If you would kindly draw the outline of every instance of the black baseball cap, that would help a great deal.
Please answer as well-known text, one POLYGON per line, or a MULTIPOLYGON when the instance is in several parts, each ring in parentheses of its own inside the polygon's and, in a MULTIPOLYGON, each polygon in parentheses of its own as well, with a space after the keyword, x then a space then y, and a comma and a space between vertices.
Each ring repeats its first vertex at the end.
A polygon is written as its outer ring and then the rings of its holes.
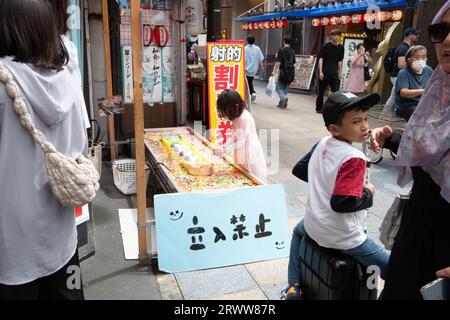
POLYGON ((360 97, 357 96, 350 92, 346 91, 337 91, 332 94, 328 99, 322 108, 322 112, 323 118, 325 122, 325 126, 327 127, 332 124, 337 124, 340 114, 347 109, 357 106, 364 110, 367 110, 371 107, 377 104, 380 100, 380 95, 377 93, 373 93, 360 97))
POLYGON ((406 37, 410 35, 419 35, 421 32, 421 30, 414 28, 407 28, 404 33, 404 37, 406 37))

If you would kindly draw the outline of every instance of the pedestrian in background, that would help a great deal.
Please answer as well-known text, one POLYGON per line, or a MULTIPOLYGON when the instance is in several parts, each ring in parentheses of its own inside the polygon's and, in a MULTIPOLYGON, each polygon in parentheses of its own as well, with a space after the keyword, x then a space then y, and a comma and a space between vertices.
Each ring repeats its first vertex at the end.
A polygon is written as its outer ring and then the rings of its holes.
POLYGON ((398 72, 406 66, 405 56, 410 47, 417 43, 420 32, 421 31, 413 28, 407 28, 404 33, 404 38, 402 42, 396 47, 393 59, 393 70, 390 75, 390 79, 392 84, 392 88, 391 93, 389 97, 384 106, 383 111, 386 112, 391 110, 394 108, 395 102, 396 86, 395 88, 398 72))
POLYGON ((255 43, 255 37, 252 35, 248 35, 247 40, 248 43, 245 47, 245 72, 251 96, 251 101, 255 101, 256 97, 256 93, 254 89, 253 82, 254 78, 259 71, 264 73, 264 68, 262 63, 264 59, 264 56, 261 50, 255 43))
POLYGON ((365 50, 364 44, 360 43, 356 47, 357 54, 350 58, 351 64, 351 69, 348 80, 346 86, 346 90, 352 92, 353 94, 360 95, 364 93, 366 89, 364 72, 365 64, 367 63, 369 64, 373 62, 369 54, 365 50))
POLYGON ((321 114, 323 105, 324 94, 329 85, 333 93, 339 90, 342 73, 342 63, 344 56, 344 47, 339 43, 341 33, 339 29, 332 29, 330 35, 331 41, 323 46, 320 50, 319 55, 319 83, 318 94, 316 102, 316 112, 321 114))
POLYGON ((272 76, 276 76, 278 73, 278 79, 276 82, 276 90, 280 98, 277 108, 286 109, 288 104, 288 92, 289 84, 294 80, 295 72, 295 52, 290 46, 292 39, 288 34, 283 37, 283 47, 278 50, 276 57, 276 62, 274 68, 272 72, 272 76))
POLYGON ((405 57, 407 65, 398 74, 395 87, 396 87, 396 93, 395 97, 396 105, 396 116, 403 118, 408 122, 418 104, 428 82, 433 72, 432 68, 426 65, 427 57, 427 49, 423 46, 417 45, 410 48, 406 54, 405 57))

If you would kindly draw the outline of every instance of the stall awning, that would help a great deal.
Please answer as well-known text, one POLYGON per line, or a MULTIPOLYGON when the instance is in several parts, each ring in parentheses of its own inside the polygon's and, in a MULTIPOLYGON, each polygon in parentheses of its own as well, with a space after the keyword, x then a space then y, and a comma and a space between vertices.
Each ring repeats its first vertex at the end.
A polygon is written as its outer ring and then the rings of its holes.
MULTIPOLYGON (((359 12, 364 12, 372 5, 379 7, 380 9, 399 8, 407 7, 409 1, 405 0, 394 0, 390 1, 380 0, 374 0, 370 1, 362 1, 354 3, 337 4, 332 6, 302 10, 297 10, 273 13, 269 13, 262 15, 248 17, 236 18, 235 21, 240 23, 251 22, 262 22, 280 19, 289 19, 321 17, 346 13, 359 12)), ((416 6, 418 1, 415 1, 416 6)))

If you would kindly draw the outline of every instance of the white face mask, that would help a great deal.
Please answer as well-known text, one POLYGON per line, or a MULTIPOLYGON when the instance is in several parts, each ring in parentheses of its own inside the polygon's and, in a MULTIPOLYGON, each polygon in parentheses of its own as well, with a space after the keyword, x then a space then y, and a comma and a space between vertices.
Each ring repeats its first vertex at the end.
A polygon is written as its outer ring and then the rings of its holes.
POLYGON ((425 67, 427 65, 425 60, 417 60, 412 62, 412 68, 417 71, 422 71, 425 67))

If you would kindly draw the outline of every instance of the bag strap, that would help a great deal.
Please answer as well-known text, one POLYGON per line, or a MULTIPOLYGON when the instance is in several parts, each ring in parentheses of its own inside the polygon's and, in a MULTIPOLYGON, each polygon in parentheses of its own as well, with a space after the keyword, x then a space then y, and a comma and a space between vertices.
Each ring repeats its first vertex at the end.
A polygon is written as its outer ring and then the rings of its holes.
POLYGON ((43 133, 35 127, 31 117, 22 98, 21 97, 19 88, 10 71, 6 67, 2 61, 0 61, 0 81, 5 84, 7 94, 13 101, 14 109, 19 118, 22 125, 31 135, 33 139, 41 148, 44 153, 55 153, 57 152, 54 146, 48 141, 43 133))

